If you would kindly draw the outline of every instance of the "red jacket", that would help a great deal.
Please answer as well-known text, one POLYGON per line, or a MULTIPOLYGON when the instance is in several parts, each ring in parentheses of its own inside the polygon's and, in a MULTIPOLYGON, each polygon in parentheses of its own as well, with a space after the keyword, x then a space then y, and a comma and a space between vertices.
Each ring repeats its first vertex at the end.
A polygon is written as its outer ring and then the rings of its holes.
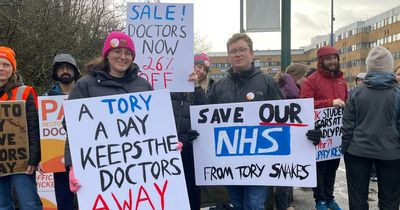
POLYGON ((333 99, 341 99, 344 101, 346 101, 348 94, 347 87, 347 83, 343 77, 343 73, 339 70, 338 74, 334 75, 330 72, 324 70, 320 67, 318 67, 318 71, 310 75, 307 80, 302 83, 300 94, 300 98, 314 98, 314 108, 322 108, 329 107, 333 106, 333 99))

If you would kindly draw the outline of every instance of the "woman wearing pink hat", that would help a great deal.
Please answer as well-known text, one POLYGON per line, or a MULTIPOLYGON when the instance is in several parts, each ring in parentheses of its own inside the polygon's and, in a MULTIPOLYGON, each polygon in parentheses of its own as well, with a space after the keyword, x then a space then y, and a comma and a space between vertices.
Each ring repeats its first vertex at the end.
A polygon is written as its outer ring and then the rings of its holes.
MULTIPOLYGON (((13 210, 14 208, 12 193, 12 186, 14 186, 19 203, 19 208, 22 210, 41 210, 43 207, 37 192, 35 175, 35 171, 40 160, 40 149, 39 124, 37 110, 37 97, 36 93, 32 87, 24 85, 17 71, 17 63, 15 57, 15 53, 11 48, 0 46, 0 101, 24 100, 25 102, 27 129, 29 145, 29 151, 27 151, 22 147, 17 150, 18 152, 14 150, 9 150, 9 155, 14 151, 14 158, 21 158, 28 156, 28 165, 25 173, 16 173, 9 175, 0 172, 0 209, 9 210, 13 210)), ((12 139, 9 144, 18 144, 18 139, 12 139)), ((2 153, 5 151, 2 145, 2 153)))
MULTIPOLYGON (((111 32, 107 37, 104 43, 101 57, 92 61, 87 65, 88 75, 85 76, 78 80, 74 88, 70 92, 68 100, 119 94, 148 91, 152 90, 151 85, 144 79, 138 76, 139 68, 137 64, 133 63, 135 56, 135 47, 131 37, 121 32, 111 32)), ((66 168, 70 168, 70 188, 72 192, 77 192, 80 188, 78 181, 74 176, 71 159, 68 141, 66 141, 65 152, 65 164, 66 168)))

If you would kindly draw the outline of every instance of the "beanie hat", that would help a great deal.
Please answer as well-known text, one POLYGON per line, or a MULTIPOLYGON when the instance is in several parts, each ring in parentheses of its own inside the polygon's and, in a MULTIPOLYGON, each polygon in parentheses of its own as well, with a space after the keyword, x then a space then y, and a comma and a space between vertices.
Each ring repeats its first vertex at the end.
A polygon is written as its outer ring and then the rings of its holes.
POLYGON ((10 61, 11 64, 13 68, 13 72, 17 71, 16 70, 17 64, 15 57, 15 53, 12 49, 8 47, 0 46, 0 58, 4 58, 10 61))
POLYGON ((394 60, 392 55, 390 51, 385 48, 381 46, 375 46, 369 53, 366 59, 366 64, 367 72, 373 71, 378 72, 393 72, 394 60))
POLYGON ((199 64, 203 65, 208 68, 212 65, 211 64, 210 60, 208 56, 205 52, 201 52, 200 54, 195 54, 194 59, 194 65, 199 64))
POLYGON ((291 64, 286 70, 286 73, 293 77, 294 80, 296 81, 300 79, 302 77, 306 75, 307 71, 307 67, 305 65, 297 63, 293 63, 295 64, 291 64))
POLYGON ((332 55, 337 55, 339 61, 340 58, 339 53, 337 49, 331 46, 325 46, 321 48, 317 51, 318 62, 322 62, 323 59, 332 55))
POLYGON ((79 70, 76 62, 74 58, 69 54, 59 54, 55 56, 53 60, 53 69, 52 78, 55 80, 57 80, 57 75, 56 68, 57 64, 62 63, 67 63, 72 65, 75 71, 75 76, 74 80, 75 80, 79 79, 80 75, 80 71, 79 70))
POLYGON ((361 72, 357 74, 356 78, 361 79, 363 80, 365 77, 367 73, 365 72, 361 72))
POLYGON ((105 58, 106 58, 108 53, 111 49, 118 48, 126 48, 131 51, 134 60, 135 56, 135 47, 131 37, 126 34, 122 32, 111 32, 106 38, 102 51, 102 57, 105 58))

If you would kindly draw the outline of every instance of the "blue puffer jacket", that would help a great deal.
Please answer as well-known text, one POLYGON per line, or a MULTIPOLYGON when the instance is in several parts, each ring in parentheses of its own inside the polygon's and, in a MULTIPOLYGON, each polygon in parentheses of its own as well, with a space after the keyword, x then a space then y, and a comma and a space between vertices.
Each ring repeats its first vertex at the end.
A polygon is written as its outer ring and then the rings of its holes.
POLYGON ((362 85, 356 88, 351 94, 346 104, 344 111, 343 122, 342 153, 348 152, 349 154, 361 157, 374 158, 384 160, 393 160, 400 159, 400 134, 399 130, 400 126, 400 88, 393 74, 389 73, 381 73, 373 72, 367 74, 362 85))

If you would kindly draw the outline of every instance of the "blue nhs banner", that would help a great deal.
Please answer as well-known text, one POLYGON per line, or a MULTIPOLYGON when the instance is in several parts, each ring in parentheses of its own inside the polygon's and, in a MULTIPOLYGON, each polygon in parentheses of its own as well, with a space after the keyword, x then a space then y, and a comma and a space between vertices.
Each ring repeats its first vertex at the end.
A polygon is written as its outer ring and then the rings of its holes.
POLYGON ((316 187, 316 168, 315 147, 306 137, 307 131, 314 128, 314 103, 312 98, 304 99, 277 100, 234 103, 212 104, 190 107, 191 128, 200 134, 197 140, 193 142, 193 151, 196 185, 218 185, 281 186, 316 187))
POLYGON ((290 155, 290 126, 280 125, 278 126, 242 126, 220 127, 214 128, 214 143, 216 156, 242 156, 265 155, 290 155))

